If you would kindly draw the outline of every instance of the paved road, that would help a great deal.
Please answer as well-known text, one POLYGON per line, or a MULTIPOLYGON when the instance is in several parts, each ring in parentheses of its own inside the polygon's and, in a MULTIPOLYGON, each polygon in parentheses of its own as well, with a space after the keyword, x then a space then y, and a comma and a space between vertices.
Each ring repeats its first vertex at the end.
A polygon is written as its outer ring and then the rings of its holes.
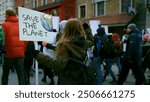
MULTIPOLYGON (((10 72, 9 79, 9 85, 18 85, 17 77, 16 72, 10 72)), ((41 69, 39 69, 39 74, 38 72, 39 75, 38 80, 38 84, 41 85, 49 85, 50 81, 47 77, 47 82, 42 82, 41 80, 43 76, 43 73, 41 69)), ((131 70, 126 81, 124 84, 127 85, 134 85, 135 81, 134 77, 133 76, 131 70)), ((112 77, 111 79, 110 74, 106 79, 106 81, 102 84, 107 85, 111 85, 110 82, 112 81, 112 77)), ((34 72, 32 77, 30 78, 31 82, 31 85, 36 85, 35 76, 35 72, 34 72)), ((115 75, 117 75, 118 70, 116 66, 114 64, 112 67, 113 72, 114 70, 115 75)), ((147 75, 148 77, 150 75, 150 71, 148 70, 147 69, 145 76, 146 74, 146 79, 147 77, 148 79, 147 75)), ((56 76, 54 77, 55 83, 57 83, 58 77, 56 76)), ((0 65, 0 78, 2 74, 2 68, 0 65)), ((1 79, 0 81, 0 86, 1 84, 1 79)))

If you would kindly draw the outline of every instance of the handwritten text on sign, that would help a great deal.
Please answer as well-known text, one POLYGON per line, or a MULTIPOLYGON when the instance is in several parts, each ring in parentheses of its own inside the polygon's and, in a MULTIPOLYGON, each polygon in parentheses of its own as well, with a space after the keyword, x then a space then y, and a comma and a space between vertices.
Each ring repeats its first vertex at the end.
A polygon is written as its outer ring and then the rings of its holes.
POLYGON ((56 39, 57 32, 53 32, 52 33, 53 29, 57 29, 59 25, 59 19, 54 19, 59 17, 55 17, 51 15, 41 12, 40 12, 33 10, 21 7, 18 7, 18 12, 19 16, 18 14, 19 22, 19 38, 20 40, 33 41, 44 41, 48 42, 47 41, 51 43, 55 43, 55 39, 56 39))
POLYGON ((40 37, 46 36, 47 38, 47 32, 39 29, 38 31, 37 24, 37 23, 41 22, 39 21, 39 17, 37 16, 32 17, 32 16, 24 14, 22 15, 23 19, 23 23, 25 28, 21 29, 23 30, 23 35, 34 36, 42 36, 40 37), (31 29, 31 31, 27 30, 30 29, 31 29))

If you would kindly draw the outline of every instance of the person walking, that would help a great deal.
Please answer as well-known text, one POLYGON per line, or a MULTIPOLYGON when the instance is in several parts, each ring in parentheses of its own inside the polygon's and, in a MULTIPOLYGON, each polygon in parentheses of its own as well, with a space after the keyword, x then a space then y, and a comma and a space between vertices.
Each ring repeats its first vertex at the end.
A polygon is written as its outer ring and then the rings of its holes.
POLYGON ((130 69, 132 69, 134 75, 136 80, 136 83, 135 84, 139 85, 144 83, 145 81, 145 77, 141 67, 142 63, 142 36, 140 32, 134 23, 132 23, 127 26, 127 32, 129 36, 127 40, 127 44, 126 51, 123 56, 122 66, 120 75, 118 79, 117 84, 123 84, 127 77, 130 69))
POLYGON ((123 54, 122 47, 122 43, 118 34, 116 33, 115 32, 112 36, 112 40, 115 48, 116 53, 116 57, 114 58, 113 63, 115 63, 117 65, 118 69, 118 75, 117 75, 118 77, 121 71, 121 63, 120 59, 122 54, 123 54))
POLYGON ((97 34, 94 35, 94 46, 93 55, 94 65, 96 66, 97 78, 98 76, 96 84, 97 82, 98 85, 102 84, 104 77, 103 78, 103 73, 101 68, 102 58, 100 55, 100 52, 102 44, 106 39, 105 35, 106 37, 105 29, 99 25, 99 28, 97 30, 97 34))
POLYGON ((28 41, 28 42, 25 53, 24 62, 24 73, 25 83, 26 85, 30 85, 30 81, 31 71, 32 66, 34 61, 32 60, 34 59, 33 56, 33 52, 35 49, 34 42, 32 41, 28 41))
POLYGON ((19 38, 19 28, 18 19, 16 14, 14 10, 10 9, 7 9, 5 12, 6 19, 4 23, 2 24, 2 28, 4 32, 5 44, 5 48, 6 52, 4 56, 4 61, 2 77, 2 85, 7 85, 8 83, 9 73, 12 66, 14 65, 17 73, 19 85, 23 85, 25 84, 24 75, 23 66, 24 68, 24 59, 26 47, 27 42, 23 41, 20 41, 19 38))
POLYGON ((111 84, 114 84, 116 81, 116 77, 112 69, 113 60, 116 56, 115 46, 114 45, 111 38, 112 38, 112 35, 108 35, 108 39, 104 42, 103 41, 102 50, 101 57, 103 58, 106 64, 106 72, 104 73, 104 77, 103 81, 105 81, 108 75, 110 74, 113 80, 112 80, 111 84))
POLYGON ((146 70, 148 68, 150 71, 150 62, 149 64, 150 56, 150 38, 149 40, 150 36, 149 34, 145 34, 144 36, 143 34, 143 39, 142 52, 142 60, 143 58, 142 63, 142 67, 144 74, 146 70))
POLYGON ((91 39, 86 40, 88 39, 85 38, 93 38, 91 37, 86 37, 86 34, 84 30, 80 21, 76 19, 69 19, 67 23, 60 39, 56 47, 56 59, 54 59, 42 53, 37 50, 35 50, 34 55, 38 62, 44 65, 49 68, 53 69, 55 71, 59 72, 58 80, 58 84, 65 85, 77 85, 82 83, 80 83, 82 71, 80 70, 81 64, 78 63, 70 59, 75 59, 77 60, 84 61, 86 57, 87 53, 87 49, 94 45, 91 39))

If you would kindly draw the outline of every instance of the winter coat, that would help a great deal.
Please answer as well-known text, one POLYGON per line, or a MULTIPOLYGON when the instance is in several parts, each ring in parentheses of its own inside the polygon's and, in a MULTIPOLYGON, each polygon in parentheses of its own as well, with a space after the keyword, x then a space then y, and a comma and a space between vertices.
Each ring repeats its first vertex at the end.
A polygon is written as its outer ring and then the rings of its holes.
POLYGON ((72 80, 74 79, 70 78, 70 75, 74 77, 76 79, 76 77, 79 77, 80 73, 81 70, 77 69, 81 66, 80 64, 69 59, 69 58, 73 58, 81 61, 84 61, 86 57, 87 53, 87 48, 91 47, 89 43, 89 41, 84 38, 80 37, 81 38, 73 38, 75 39, 71 42, 67 42, 59 43, 57 46, 58 48, 59 46, 62 51, 57 54, 57 58, 55 60, 41 53, 39 53, 36 57, 36 58, 38 61, 40 63, 44 65, 49 68, 53 69, 54 71, 58 71, 60 73, 59 76, 59 84, 64 85, 70 85, 74 84, 72 85, 78 84, 75 82, 79 80, 79 79, 77 80, 72 80), (71 72, 69 75, 68 72, 71 72))
POLYGON ((19 27, 18 20, 16 16, 10 16, 8 17, 7 17, 5 21, 2 25, 3 31, 4 31, 5 45, 5 51, 6 49, 5 57, 8 58, 24 57, 25 53, 26 45, 27 43, 24 41, 20 41, 19 38, 19 27))
POLYGON ((134 63, 140 65, 142 64, 142 34, 141 36, 140 32, 136 31, 132 31, 129 36, 129 37, 127 41, 127 54, 126 52, 127 55, 126 56, 128 60, 130 63, 134 63))

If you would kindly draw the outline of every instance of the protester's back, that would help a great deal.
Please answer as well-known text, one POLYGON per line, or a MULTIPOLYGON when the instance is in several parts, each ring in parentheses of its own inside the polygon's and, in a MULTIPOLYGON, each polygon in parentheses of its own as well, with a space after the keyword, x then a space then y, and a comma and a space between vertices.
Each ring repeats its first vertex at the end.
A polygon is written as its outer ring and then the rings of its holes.
POLYGON ((102 45, 103 42, 106 41, 107 37, 105 31, 105 29, 103 27, 99 26, 99 28, 97 30, 97 34, 94 35, 94 49, 93 53, 94 57, 96 57, 100 56, 100 52, 102 45))
POLYGON ((5 55, 4 60, 3 70, 2 77, 2 83, 3 85, 7 85, 8 84, 9 74, 9 70, 13 67, 11 66, 16 66, 14 67, 16 70, 18 78, 18 82, 20 85, 24 85, 25 84, 24 77, 24 73, 23 69, 24 59, 26 47, 27 42, 25 41, 20 41, 19 36, 19 25, 17 16, 15 11, 11 9, 7 9, 5 12, 5 17, 6 17, 5 21, 2 25, 2 28, 4 33, 5 43, 5 47, 6 53, 3 55, 5 55))
POLYGON ((118 57, 122 55, 123 51, 122 47, 122 43, 120 39, 118 34, 116 33, 112 35, 112 41, 114 45, 116 53, 116 57, 117 55, 118 57))
MULTIPOLYGON (((19 28, 18 19, 15 14, 15 16, 14 16, 8 16, 5 21, 2 25, 2 27, 4 32, 5 42, 5 48, 6 50, 5 57, 8 58, 24 57, 25 53, 24 55, 26 47, 26 42, 22 41, 19 40, 19 28)), ((8 10, 8 12, 12 12, 10 11, 8 10)))
POLYGON ((114 58, 116 56, 115 47, 111 39, 111 35, 109 35, 107 40, 105 41, 103 41, 100 53, 100 56, 105 59, 114 58))

